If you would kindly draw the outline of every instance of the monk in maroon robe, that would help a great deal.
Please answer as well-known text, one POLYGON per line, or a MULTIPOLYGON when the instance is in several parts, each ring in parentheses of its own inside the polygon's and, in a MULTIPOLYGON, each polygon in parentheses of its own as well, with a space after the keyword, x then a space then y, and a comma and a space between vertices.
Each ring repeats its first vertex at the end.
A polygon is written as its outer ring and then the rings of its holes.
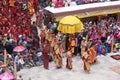
POLYGON ((0 12, 2 12, 2 6, 3 8, 2 4, 2 0, 0 0, 0 12))
POLYGON ((3 8, 4 6, 3 11, 3 15, 7 17, 9 13, 9 7, 7 2, 6 4, 4 4, 3 8))
POLYGON ((34 8, 36 12, 38 5, 39 7, 39 1, 38 0, 34 0, 34 8))
POLYGON ((44 30, 41 30, 41 31, 39 38, 41 47, 42 45, 43 47, 43 45, 45 42, 45 35, 46 35, 44 30))
POLYGON ((44 46, 43 51, 43 59, 44 67, 45 69, 49 69, 49 59, 50 49, 50 45, 48 41, 47 42, 44 46))
POLYGON ((36 18, 36 22, 37 26, 41 28, 42 26, 42 21, 44 16, 42 10, 38 10, 40 11, 36 13, 37 17, 36 18))

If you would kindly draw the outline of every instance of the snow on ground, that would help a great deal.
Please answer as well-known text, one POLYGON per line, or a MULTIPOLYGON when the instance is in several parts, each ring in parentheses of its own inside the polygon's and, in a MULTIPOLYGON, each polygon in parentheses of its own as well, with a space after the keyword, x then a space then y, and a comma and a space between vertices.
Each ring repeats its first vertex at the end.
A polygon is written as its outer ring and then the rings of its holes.
POLYGON ((63 59, 63 65, 62 69, 56 69, 54 61, 53 63, 52 61, 49 65, 49 70, 45 70, 43 67, 43 66, 34 67, 29 69, 24 69, 17 73, 19 75, 23 75, 21 76, 25 79, 23 80, 29 80, 30 77, 31 79, 32 80, 120 80, 120 74, 117 73, 111 70, 110 68, 116 66, 120 66, 120 60, 116 60, 110 57, 110 55, 119 54, 120 54, 120 52, 118 53, 109 53, 108 55, 104 56, 103 55, 99 56, 98 57, 98 63, 97 63, 93 65, 91 65, 91 70, 89 74, 84 72, 83 67, 83 63, 79 56, 73 58, 73 69, 71 70, 66 69, 65 64, 66 66, 66 58, 63 59))

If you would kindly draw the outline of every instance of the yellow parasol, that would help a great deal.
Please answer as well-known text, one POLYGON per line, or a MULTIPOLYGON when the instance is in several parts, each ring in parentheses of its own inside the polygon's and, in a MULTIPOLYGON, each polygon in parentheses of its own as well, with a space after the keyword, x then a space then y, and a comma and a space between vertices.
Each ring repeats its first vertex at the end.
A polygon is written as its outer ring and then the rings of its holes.
POLYGON ((67 16, 65 17, 62 19, 61 19, 57 28, 57 30, 62 32, 65 33, 74 34, 72 33, 80 32, 83 28, 84 30, 82 22, 76 17, 74 16, 67 16))

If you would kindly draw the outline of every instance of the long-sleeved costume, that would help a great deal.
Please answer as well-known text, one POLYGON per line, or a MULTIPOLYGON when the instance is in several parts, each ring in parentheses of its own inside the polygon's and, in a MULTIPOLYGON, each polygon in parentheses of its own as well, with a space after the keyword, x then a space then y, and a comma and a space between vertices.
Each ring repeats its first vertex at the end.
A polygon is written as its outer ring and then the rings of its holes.
POLYGON ((87 52, 82 54, 82 59, 84 63, 84 70, 85 72, 89 72, 90 70, 90 69, 89 56, 87 52))
POLYGON ((69 50, 66 54, 67 59, 66 62, 67 62, 66 67, 67 68, 71 70, 72 68, 72 54, 69 50))
POLYGON ((61 52, 59 47, 57 45, 55 48, 55 58, 56 66, 57 68, 61 68, 62 66, 62 52, 61 52))

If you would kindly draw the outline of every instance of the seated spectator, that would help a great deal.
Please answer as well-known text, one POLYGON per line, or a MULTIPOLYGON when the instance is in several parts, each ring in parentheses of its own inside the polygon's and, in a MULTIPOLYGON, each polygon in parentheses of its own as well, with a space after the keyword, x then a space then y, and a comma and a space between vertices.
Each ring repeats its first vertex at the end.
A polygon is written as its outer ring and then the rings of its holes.
POLYGON ((54 4, 54 6, 57 2, 57 0, 52 0, 52 4, 54 4))
POLYGON ((70 5, 67 0, 64 0, 64 6, 67 7, 70 5))
POLYGON ((22 68, 23 70, 25 63, 23 59, 23 57, 20 57, 18 61, 18 63, 21 70, 22 68))
POLYGON ((42 52, 38 52, 37 54, 38 58, 38 60, 36 64, 38 65, 42 65, 43 63, 43 57, 42 52))
POLYGON ((70 3, 70 6, 77 6, 77 5, 75 1, 74 1, 70 3))
POLYGON ((64 6, 64 4, 62 0, 57 0, 56 5, 55 3, 56 8, 59 8, 64 6))
POLYGON ((76 4, 79 5, 83 4, 82 3, 82 0, 76 0, 76 4))

